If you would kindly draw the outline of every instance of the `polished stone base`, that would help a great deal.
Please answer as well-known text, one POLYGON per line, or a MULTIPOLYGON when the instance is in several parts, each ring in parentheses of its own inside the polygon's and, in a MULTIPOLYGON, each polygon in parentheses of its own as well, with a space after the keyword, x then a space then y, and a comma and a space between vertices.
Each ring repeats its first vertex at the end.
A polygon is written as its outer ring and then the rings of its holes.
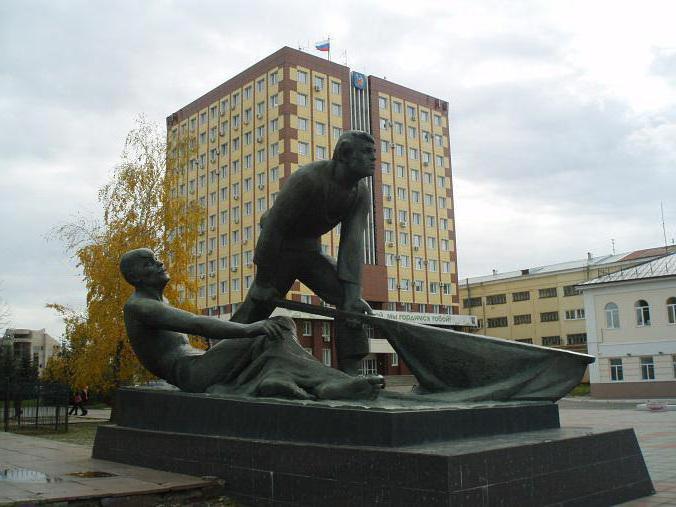
POLYGON ((378 400, 361 402, 336 401, 314 402, 300 402, 271 399, 232 398, 214 397, 204 394, 191 394, 173 390, 126 388, 118 390, 113 420, 119 426, 149 430, 284 441, 348 445, 381 446, 399 446, 472 437, 556 428, 560 426, 557 406, 550 402, 518 402, 453 404, 385 393, 378 400))
MULTIPOLYGON (((375 505, 427 506, 488 505, 612 505, 651 494, 654 490, 633 430, 623 430, 599 433, 587 428, 555 428, 461 438, 457 436, 430 441, 428 432, 424 442, 416 444, 388 444, 343 444, 261 437, 208 434, 194 431, 140 428, 141 413, 145 413, 146 427, 155 419, 158 425, 171 425, 166 413, 156 414, 157 404, 147 407, 118 405, 115 425, 98 427, 93 457, 198 476, 216 476, 225 479, 227 493, 248 505, 368 506, 375 505)), ((212 412, 185 412, 188 428, 191 421, 237 419, 242 415, 236 412, 220 414, 215 405, 212 412)), ((284 410, 259 413, 281 427, 299 419, 287 419, 284 410)), ((325 424, 324 433, 342 438, 330 418, 317 420, 309 413, 315 424, 325 424)), ((336 407, 333 412, 349 411, 355 417, 372 409, 336 407)), ((406 433, 416 433, 418 427, 425 429, 424 414, 406 433)), ((194 396, 177 393, 178 397, 156 399, 173 400, 179 412, 182 398, 194 396)), ((371 430, 368 415, 363 421, 367 435, 371 430)), ((395 412, 377 415, 384 421, 395 412)), ((278 402, 254 401, 255 405, 278 402)), ((539 415, 537 404, 532 415, 539 415)), ((491 417, 491 412, 485 412, 482 417, 491 417)))

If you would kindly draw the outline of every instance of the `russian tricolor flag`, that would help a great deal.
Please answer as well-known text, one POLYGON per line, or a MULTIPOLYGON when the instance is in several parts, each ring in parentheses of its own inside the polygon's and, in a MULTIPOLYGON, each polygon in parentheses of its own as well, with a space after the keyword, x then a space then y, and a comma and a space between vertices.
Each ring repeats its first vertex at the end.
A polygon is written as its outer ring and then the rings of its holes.
POLYGON ((330 41, 331 40, 327 39, 326 40, 315 43, 315 46, 317 50, 321 51, 326 52, 330 51, 330 41))

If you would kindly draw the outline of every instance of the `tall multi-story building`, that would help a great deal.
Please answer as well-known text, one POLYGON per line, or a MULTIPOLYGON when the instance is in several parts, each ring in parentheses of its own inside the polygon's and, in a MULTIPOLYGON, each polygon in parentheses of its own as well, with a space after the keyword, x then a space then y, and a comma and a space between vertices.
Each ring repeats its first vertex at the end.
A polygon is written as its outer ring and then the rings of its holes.
MULTIPOLYGON (((197 202, 204 211, 189 273, 198 278, 197 307, 205 313, 227 318, 242 301, 254 278, 253 256, 261 216, 273 203, 285 180, 299 167, 314 160, 331 159, 334 146, 344 130, 354 129, 370 132, 377 142, 379 171, 369 181, 373 204, 365 234, 363 296, 374 308, 394 318, 445 325, 466 325, 469 318, 459 315, 448 114, 447 102, 373 76, 365 76, 346 67, 290 48, 284 47, 167 117, 168 172, 176 178, 172 190, 174 197, 197 202)), ((327 364, 335 364, 331 321, 307 314, 291 313, 297 322, 302 345, 327 364)), ((372 336, 371 353, 364 363, 364 371, 395 374, 405 370, 383 337, 372 336)), ((303 302, 323 304, 317 297, 297 281, 287 297, 303 302)), ((322 250, 335 257, 341 233, 338 228, 322 238, 322 250)))
POLYGON ((477 317, 478 326, 474 330, 479 333, 500 338, 569 349, 587 353, 587 331, 584 299, 577 285, 662 256, 668 251, 676 251, 673 247, 660 247, 613 255, 606 255, 595 257, 590 254, 584 259, 502 273, 470 278, 461 281, 460 292, 463 313, 477 317))

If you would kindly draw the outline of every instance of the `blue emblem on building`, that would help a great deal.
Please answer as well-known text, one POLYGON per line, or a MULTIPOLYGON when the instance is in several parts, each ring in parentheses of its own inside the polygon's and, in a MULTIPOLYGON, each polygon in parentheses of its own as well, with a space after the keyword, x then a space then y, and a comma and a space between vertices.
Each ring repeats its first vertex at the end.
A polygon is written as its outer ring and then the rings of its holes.
POLYGON ((366 84, 366 77, 363 73, 353 72, 352 74, 352 78, 353 86, 358 89, 362 90, 365 88, 366 84))

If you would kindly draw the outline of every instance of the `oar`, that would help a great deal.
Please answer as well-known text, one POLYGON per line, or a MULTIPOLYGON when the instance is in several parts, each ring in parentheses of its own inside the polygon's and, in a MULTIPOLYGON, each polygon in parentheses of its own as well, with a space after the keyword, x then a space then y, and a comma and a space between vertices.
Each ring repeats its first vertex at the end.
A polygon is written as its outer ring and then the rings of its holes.
POLYGON ((347 320, 350 319, 357 320, 363 323, 369 323, 379 318, 374 316, 354 312, 350 312, 328 307, 320 306, 294 301, 283 299, 278 299, 272 303, 278 307, 294 311, 298 311, 313 314, 334 318, 347 320))

